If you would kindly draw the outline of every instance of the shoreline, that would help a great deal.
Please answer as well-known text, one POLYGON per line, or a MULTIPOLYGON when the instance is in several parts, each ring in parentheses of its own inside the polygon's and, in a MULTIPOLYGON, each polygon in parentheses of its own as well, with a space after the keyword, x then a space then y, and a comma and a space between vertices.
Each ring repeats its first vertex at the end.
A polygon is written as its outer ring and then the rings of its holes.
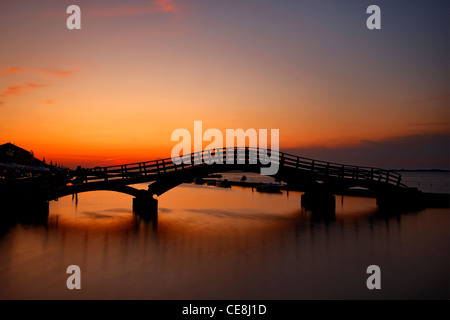
MULTIPOLYGON (((444 193, 435 193, 421 192, 423 204, 426 208, 450 208, 450 194, 444 193)), ((349 189, 343 192, 334 194, 337 196, 351 196, 372 198, 376 198, 377 194, 373 191, 365 189, 349 189)), ((259 185, 266 184, 262 182, 252 182, 232 181, 228 181, 231 186, 237 186, 247 188, 255 188, 259 185)), ((286 191, 305 192, 299 188, 298 188, 284 184, 285 185, 280 185, 280 189, 286 191)), ((206 178, 205 181, 224 181, 217 179, 210 179, 206 178)), ((195 184, 194 182, 191 183, 195 184)))

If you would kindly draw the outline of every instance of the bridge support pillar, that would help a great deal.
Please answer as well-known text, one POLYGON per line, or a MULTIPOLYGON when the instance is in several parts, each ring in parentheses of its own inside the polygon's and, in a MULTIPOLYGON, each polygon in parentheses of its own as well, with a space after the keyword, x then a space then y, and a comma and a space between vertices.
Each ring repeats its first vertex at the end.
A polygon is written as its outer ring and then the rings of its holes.
POLYGON ((158 211, 158 200, 153 198, 153 196, 149 194, 148 195, 147 194, 145 195, 138 196, 134 198, 133 199, 133 211, 140 215, 141 217, 146 218, 153 219, 157 217, 158 211))
POLYGON ((377 199, 377 204, 380 209, 388 211, 393 210, 420 210, 425 208, 424 202, 423 193, 415 188, 402 188, 404 189, 393 190, 378 194, 377 199))
POLYGON ((331 214, 329 213, 335 214, 335 196, 330 192, 326 190, 315 190, 313 191, 308 191, 304 193, 301 197, 301 206, 309 210, 314 211, 318 213, 331 214))

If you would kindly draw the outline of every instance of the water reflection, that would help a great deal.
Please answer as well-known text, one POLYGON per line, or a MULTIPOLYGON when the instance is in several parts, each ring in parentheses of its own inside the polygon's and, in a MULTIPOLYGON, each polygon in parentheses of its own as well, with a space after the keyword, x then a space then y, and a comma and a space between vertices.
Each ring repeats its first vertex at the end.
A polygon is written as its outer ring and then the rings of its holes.
POLYGON ((222 189, 207 186, 183 185, 161 196, 159 200, 159 216, 157 220, 146 220, 132 213, 130 196, 109 192, 94 192, 79 195, 78 203, 67 197, 51 203, 46 224, 34 225, 18 224, 6 231, 0 239, 0 298, 85 299, 95 298, 116 299, 258 299, 373 298, 398 298, 447 297, 448 290, 448 210, 433 209, 422 212, 392 215, 378 210, 374 199, 350 197, 336 198, 336 214, 325 216, 300 208, 300 193, 263 194, 242 188, 222 189), (365 286, 365 270, 369 264, 379 264, 383 271, 383 292, 371 292, 365 286), (76 293, 65 288, 65 268, 72 264, 78 264, 82 271, 82 290, 76 293))

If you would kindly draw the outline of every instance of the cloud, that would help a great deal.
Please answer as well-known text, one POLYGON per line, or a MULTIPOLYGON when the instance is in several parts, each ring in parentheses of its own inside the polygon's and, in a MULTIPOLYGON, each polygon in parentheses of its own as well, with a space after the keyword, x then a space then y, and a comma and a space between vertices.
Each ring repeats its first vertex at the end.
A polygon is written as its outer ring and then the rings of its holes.
POLYGON ((449 127, 450 124, 448 120, 443 120, 445 121, 428 122, 424 122, 416 123, 412 124, 415 126, 424 127, 435 127, 433 128, 439 127, 446 126, 444 127, 449 127))
POLYGON ((450 94, 446 93, 448 94, 444 94, 437 96, 424 98, 422 99, 417 99, 412 102, 416 103, 426 103, 430 102, 439 101, 447 100, 450 98, 450 94))
MULTIPOLYGON (((6 77, 13 76, 19 74, 32 75, 36 75, 41 78, 43 76, 53 78, 66 78, 71 76, 74 72, 74 71, 58 69, 54 68, 24 68, 15 66, 2 69, 0 69, 0 77, 6 77)), ((9 86, 7 89, 0 93, 0 98, 6 98, 12 96, 21 96, 26 94, 30 91, 39 88, 48 86, 47 85, 37 84, 33 82, 26 82, 26 83, 18 85, 9 86)), ((42 103, 51 104, 55 103, 55 101, 51 99, 41 101, 42 103)), ((0 105, 4 105, 5 101, 0 101, 0 105)))
POLYGON ((9 76, 17 74, 37 74, 44 75, 52 77, 67 77, 73 74, 74 72, 75 71, 71 71, 51 68, 30 68, 12 67, 8 67, 10 68, 0 69, 0 76, 9 76))
POLYGON ((175 8, 174 1, 172 0, 157 0, 153 2, 160 8, 161 11, 166 11, 164 12, 171 11, 175 10, 175 8))
POLYGON ((5 98, 9 96, 20 96, 31 90, 42 87, 45 87, 45 85, 41 85, 33 83, 26 83, 26 84, 9 87, 4 91, 0 94, 0 97, 5 98))
POLYGON ((40 101, 45 104, 54 104, 56 101, 53 99, 48 99, 40 101))
POLYGON ((372 145, 376 143, 376 141, 364 139, 365 140, 361 140, 361 143, 367 145, 372 145))
POLYGON ((450 169, 450 163, 449 146, 450 138, 448 133, 437 133, 435 134, 411 135, 400 136, 380 141, 362 141, 359 145, 331 148, 293 148, 281 150, 287 153, 309 158, 352 165, 371 166, 389 169, 450 169))
POLYGON ((58 77, 67 77, 73 74, 74 72, 75 71, 70 71, 55 69, 42 69, 41 72, 51 76, 58 77))
POLYGON ((147 2, 144 4, 132 4, 110 5, 108 7, 86 9, 87 14, 98 17, 111 18, 126 16, 137 15, 145 15, 164 12, 173 12, 179 9, 174 0, 156 0, 151 2, 147 2))
POLYGON ((9 67, 11 68, 0 69, 0 76, 6 76, 13 75, 18 73, 22 73, 23 71, 23 69, 22 68, 14 67, 9 67))

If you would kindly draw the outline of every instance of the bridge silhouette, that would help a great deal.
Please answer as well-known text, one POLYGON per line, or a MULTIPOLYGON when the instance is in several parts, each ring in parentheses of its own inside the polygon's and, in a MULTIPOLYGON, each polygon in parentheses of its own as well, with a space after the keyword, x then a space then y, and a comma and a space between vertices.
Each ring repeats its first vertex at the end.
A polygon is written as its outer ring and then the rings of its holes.
POLYGON ((413 198, 412 194, 418 192, 417 189, 408 188, 403 184, 401 175, 395 171, 378 168, 342 164, 311 159, 280 152, 275 159, 269 158, 271 150, 247 147, 234 147, 200 151, 178 157, 175 162, 170 158, 134 163, 78 170, 77 177, 74 182, 56 190, 48 195, 48 200, 89 191, 106 190, 124 193, 133 196, 133 208, 135 212, 157 214, 157 197, 183 183, 192 182, 193 178, 205 177, 214 173, 233 171, 253 172, 258 173, 261 168, 269 166, 275 162, 278 167, 278 171, 273 177, 298 190, 304 191, 301 201, 303 206, 313 209, 321 209, 334 210, 335 201, 334 194, 341 194, 350 188, 359 187, 369 189, 376 195, 378 205, 391 205, 404 200, 406 194, 409 201, 413 198), (129 185, 151 182, 147 190, 134 188, 129 185))

